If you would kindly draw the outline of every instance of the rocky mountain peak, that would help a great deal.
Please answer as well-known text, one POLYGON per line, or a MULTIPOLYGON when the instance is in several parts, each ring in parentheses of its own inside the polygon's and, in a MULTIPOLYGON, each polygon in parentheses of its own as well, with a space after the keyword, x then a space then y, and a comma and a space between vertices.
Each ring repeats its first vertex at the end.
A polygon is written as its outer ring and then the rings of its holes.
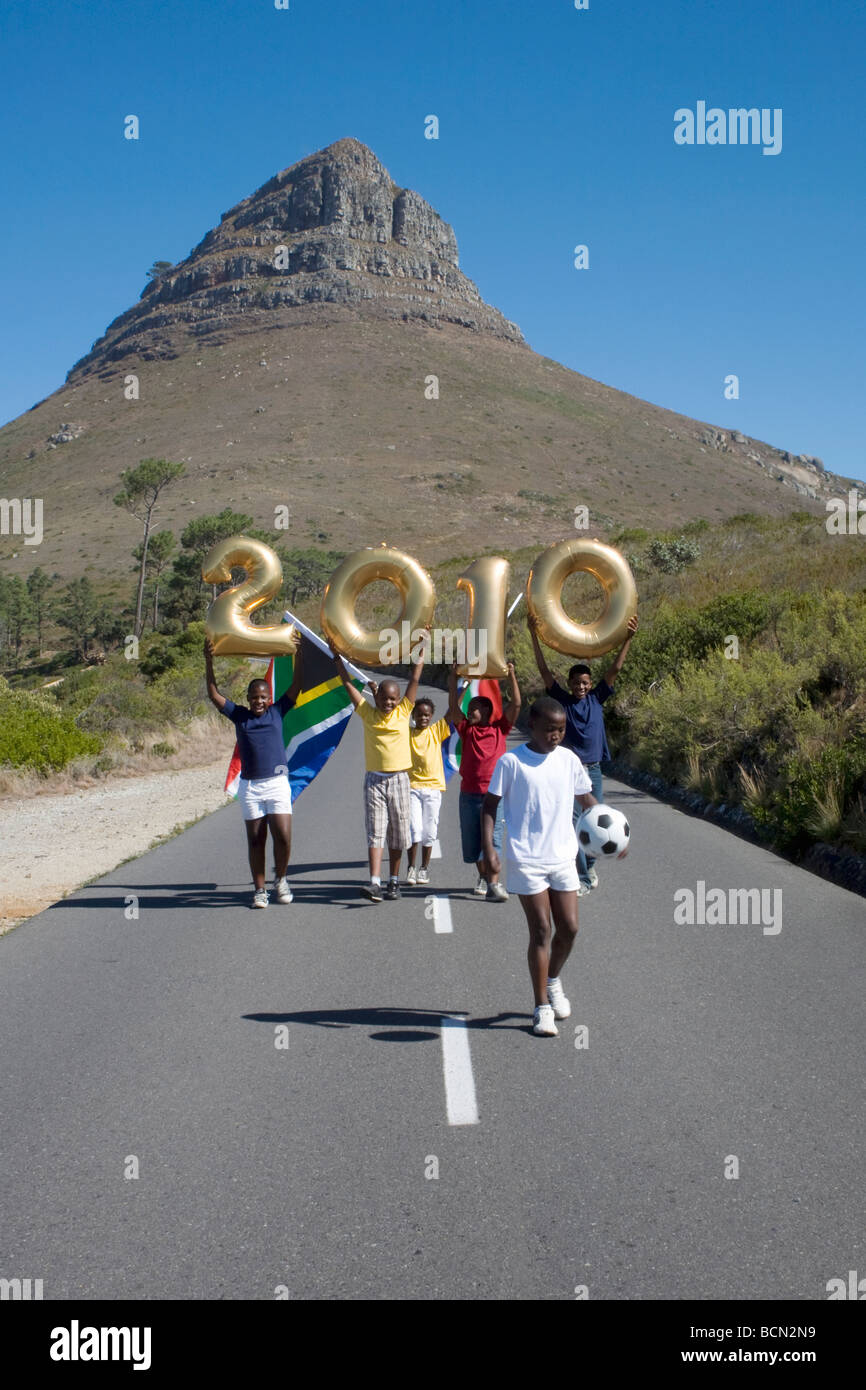
POLYGON ((305 321, 316 308, 338 305, 369 316, 454 324, 522 344, 520 330, 483 301, 477 287, 459 269, 455 232, 417 192, 397 186, 372 150, 353 138, 345 138, 285 169, 225 214, 188 257, 148 284, 136 305, 113 322, 90 352, 73 367, 70 379, 135 354, 147 360, 175 357, 179 351, 178 330, 199 337, 217 332, 223 341, 233 332, 261 326, 261 316, 305 308, 305 321))

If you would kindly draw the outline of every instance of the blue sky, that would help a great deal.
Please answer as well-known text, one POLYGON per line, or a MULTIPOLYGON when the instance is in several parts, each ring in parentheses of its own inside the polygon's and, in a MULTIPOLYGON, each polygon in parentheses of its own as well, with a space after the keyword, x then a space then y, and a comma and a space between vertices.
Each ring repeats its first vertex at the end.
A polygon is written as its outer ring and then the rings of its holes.
POLYGON ((0 421, 11 419, 56 388, 111 320, 138 298, 154 259, 181 260, 226 210, 280 169, 345 135, 368 143, 399 184, 417 189, 456 230, 462 267, 489 301, 518 323, 532 348, 596 379, 673 409, 823 459, 829 469, 864 477, 864 179, 862 94, 866 14, 851 0, 823 7, 794 0, 671 0, 659 4, 594 0, 581 12, 568 0, 292 0, 286 12, 269 0, 5 0, 0 76, 0 140, 5 211, 0 226, 0 421), (782 152, 768 157, 759 146, 674 144, 674 111, 707 106, 783 109, 782 152), (132 112, 141 118, 141 139, 123 139, 123 119, 132 112), (590 269, 574 270, 573 247, 589 245, 590 269), (440 139, 424 139, 426 115, 439 116, 440 139), (739 400, 724 399, 724 378, 739 376, 739 400))

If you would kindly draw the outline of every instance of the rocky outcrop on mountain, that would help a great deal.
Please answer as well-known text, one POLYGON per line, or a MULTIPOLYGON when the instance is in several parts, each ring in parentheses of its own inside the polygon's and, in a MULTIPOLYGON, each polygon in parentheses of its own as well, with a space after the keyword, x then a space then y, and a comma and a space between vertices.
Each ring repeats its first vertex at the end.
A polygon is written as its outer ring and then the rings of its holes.
POLYGON ((184 261, 157 276, 145 289, 138 304, 117 318, 69 374, 70 381, 134 354, 146 360, 176 357, 178 326, 199 337, 242 328, 243 317, 261 327, 261 316, 297 306, 341 306, 373 316, 452 324, 522 344, 519 328, 483 301, 477 287, 459 270, 456 238, 452 229, 418 193, 398 187, 373 152, 355 139, 344 139, 284 170, 228 212, 184 261))

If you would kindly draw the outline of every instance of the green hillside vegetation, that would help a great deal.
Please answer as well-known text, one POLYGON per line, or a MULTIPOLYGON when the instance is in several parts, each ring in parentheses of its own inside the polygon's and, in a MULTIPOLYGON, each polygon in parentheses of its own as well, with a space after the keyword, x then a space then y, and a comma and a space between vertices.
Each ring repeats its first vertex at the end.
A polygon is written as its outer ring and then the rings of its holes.
POLYGON ((42 773, 60 769, 77 757, 98 752, 102 745, 100 738, 81 730, 70 714, 62 711, 50 694, 12 690, 6 680, 0 675, 0 764, 12 768, 29 768, 42 773))
MULTIPOLYGON (((744 806, 768 842, 797 856, 818 840, 866 852, 866 548, 859 536, 829 536, 823 523, 806 513, 780 520, 747 515, 711 527, 699 521, 681 533, 652 537, 633 531, 612 537, 630 556, 638 584, 641 626, 608 708, 607 722, 612 753, 679 786, 697 791, 714 803, 744 806), (726 658, 726 638, 738 639, 738 659, 726 658), (677 567, 676 557, 698 550, 677 567)), ((509 636, 525 699, 541 691, 526 629, 513 623, 509 636)), ((553 654, 549 664, 564 677, 571 660, 553 654)), ((602 677, 611 656, 592 663, 594 681, 602 677)), ((514 578, 520 580, 526 571, 515 556, 514 578)))

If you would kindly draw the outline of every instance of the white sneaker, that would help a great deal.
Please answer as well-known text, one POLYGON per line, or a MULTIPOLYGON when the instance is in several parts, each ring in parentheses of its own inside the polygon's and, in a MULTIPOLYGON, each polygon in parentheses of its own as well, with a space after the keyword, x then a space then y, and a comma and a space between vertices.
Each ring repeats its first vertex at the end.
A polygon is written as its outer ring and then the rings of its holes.
POLYGON ((475 887, 473 891, 475 895, 487 897, 488 885, 487 880, 479 876, 475 887))
POLYGON ((425 868, 419 868, 417 872, 417 883, 421 885, 427 885, 430 881, 429 871, 425 868))
POLYGON ((540 1005, 535 1008, 533 1020, 533 1034, 541 1036, 558 1036, 558 1029, 556 1028, 554 1010, 551 1005, 540 1005))
POLYGON ((293 900, 293 894, 291 889, 285 876, 275 881, 275 888, 277 901, 282 904, 290 904, 293 900))
POLYGON ((488 885, 487 895, 487 900, 501 902, 507 901, 509 896, 503 885, 499 881, 488 885))
POLYGON ((268 892, 265 888, 260 890, 256 890, 253 896, 252 905, 253 908, 267 908, 269 904, 268 892))
POLYGON ((407 873, 407 878, 406 880, 408 884, 416 884, 416 882, 421 881, 418 876, 418 872, 414 866, 409 866, 407 873))
POLYGON ((556 1019, 564 1019, 569 1017, 571 1013, 571 1004, 564 994, 560 979, 548 980, 547 991, 549 1003, 552 1007, 556 1019))
POLYGON ((592 889, 589 885, 585 884, 579 882, 576 892, 578 897, 582 897, 591 893, 592 889))
POLYGON ((589 880, 590 886, 593 890, 598 887, 599 883, 598 875, 594 867, 589 867, 587 870, 587 876, 589 880))

